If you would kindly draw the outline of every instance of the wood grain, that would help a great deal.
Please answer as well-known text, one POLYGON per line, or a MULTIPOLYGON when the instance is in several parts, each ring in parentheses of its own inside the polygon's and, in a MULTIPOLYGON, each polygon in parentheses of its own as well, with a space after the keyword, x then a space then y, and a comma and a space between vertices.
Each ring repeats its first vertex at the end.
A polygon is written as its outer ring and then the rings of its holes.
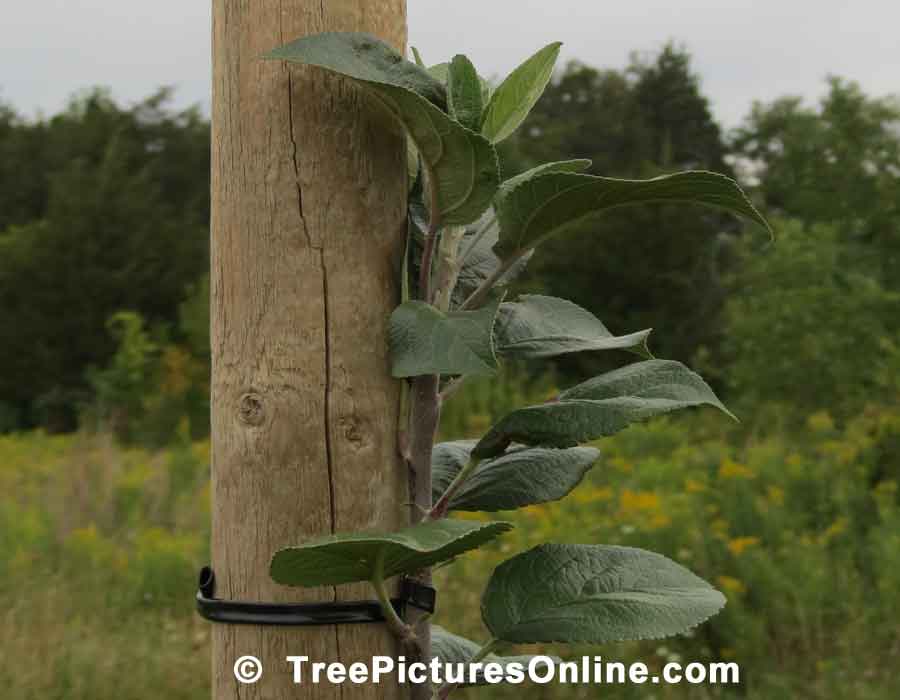
MULTIPOLYGON (((387 318, 398 301, 398 266, 405 226, 405 158, 403 137, 373 110, 359 89, 320 70, 260 60, 260 54, 300 36, 325 31, 366 31, 403 50, 406 38, 405 0, 218 0, 213 3, 212 209, 211 260, 213 562, 220 598, 299 602, 373 597, 365 585, 309 590, 279 587, 268 577, 268 563, 275 550, 321 534, 367 528, 393 529, 406 523, 407 477, 397 456, 396 433, 399 387, 388 375, 387 318)), ((351 662, 397 651, 382 624, 339 627, 289 628, 215 625, 213 635, 213 696, 216 700, 301 698, 383 699, 407 696, 396 684, 294 685, 286 655, 307 655, 312 660, 351 662), (256 685, 239 685, 231 671, 236 657, 249 654, 262 659, 264 675, 256 685)))

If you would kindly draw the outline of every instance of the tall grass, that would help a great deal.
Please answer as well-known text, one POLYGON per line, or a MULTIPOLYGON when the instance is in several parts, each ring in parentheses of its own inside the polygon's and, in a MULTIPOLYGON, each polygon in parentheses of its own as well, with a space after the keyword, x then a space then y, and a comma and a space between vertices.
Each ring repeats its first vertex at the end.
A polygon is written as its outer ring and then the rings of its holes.
MULTIPOLYGON (((603 457, 569 499, 500 515, 518 526, 493 547, 470 554, 437 574, 440 587, 438 623, 474 639, 484 639, 478 612, 480 591, 495 564, 541 541, 626 544, 660 551, 717 584, 729 598, 725 611, 692 634, 657 642, 609 645, 596 649, 550 649, 562 655, 592 653, 623 661, 641 660, 656 669, 669 660, 735 660, 741 665, 743 683, 737 688, 702 686, 534 686, 527 691, 530 698, 708 698, 900 698, 900 519, 900 411, 874 408, 841 425, 824 412, 810 415, 801 431, 747 435, 744 428, 701 413, 633 428, 599 444, 603 457)), ((102 435, 49 436, 39 433, 0 438, 0 697, 11 700, 127 700, 207 698, 209 690, 208 625, 193 614, 194 572, 208 559, 209 509, 208 444, 190 442, 184 430, 180 439, 164 452, 119 447, 102 435)), ((474 436, 513 405, 544 400, 555 392, 552 377, 530 382, 510 376, 493 385, 473 383, 446 404, 445 437, 474 436)), ((465 690, 469 697, 505 698, 524 693, 520 687, 465 690)))
POLYGON ((4 700, 136 700, 159 696, 174 700, 206 697, 209 671, 208 627, 194 616, 191 595, 196 568, 207 558, 208 526, 208 446, 184 442, 160 453, 118 448, 106 437, 80 435, 53 438, 36 432, 26 436, 0 437, 0 683, 4 700))
MULTIPOLYGON (((542 541, 602 543, 642 547, 666 554, 717 585, 729 598, 725 610, 693 633, 664 641, 603 646, 599 649, 545 648, 560 655, 588 653, 623 661, 642 660, 658 672, 666 661, 738 661, 743 672, 740 688, 637 686, 601 689, 605 698, 742 696, 770 700, 780 698, 887 698, 900 696, 900 551, 900 412, 873 408, 840 427, 825 413, 812 414, 801 431, 745 441, 742 427, 728 427, 711 413, 660 421, 626 431, 600 443, 602 458, 577 490, 565 500, 498 515, 516 522, 517 528, 493 548, 477 551, 439 574, 442 596, 439 622, 474 639, 486 639, 478 617, 478 596, 493 567, 505 558, 542 541)), ((588 686, 535 688, 534 698, 594 698, 599 689, 588 686)), ((512 687, 477 691, 485 698, 511 698, 521 691, 512 687)))

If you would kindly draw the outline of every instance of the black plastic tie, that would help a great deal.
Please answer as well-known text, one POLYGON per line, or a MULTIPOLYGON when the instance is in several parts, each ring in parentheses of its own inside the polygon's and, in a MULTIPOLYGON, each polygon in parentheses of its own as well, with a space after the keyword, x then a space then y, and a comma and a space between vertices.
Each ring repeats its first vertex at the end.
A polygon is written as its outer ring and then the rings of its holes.
MULTIPOLYGON (((215 597, 216 580, 212 567, 206 566, 200 572, 196 597, 197 610, 202 617, 213 622, 231 624, 301 626, 355 624, 381 622, 385 619, 379 602, 374 600, 312 603, 276 603, 223 600, 215 597)), ((433 588, 407 578, 402 578, 400 597, 390 599, 394 609, 401 618, 405 616, 407 604, 430 613, 434 613, 436 593, 433 588)))

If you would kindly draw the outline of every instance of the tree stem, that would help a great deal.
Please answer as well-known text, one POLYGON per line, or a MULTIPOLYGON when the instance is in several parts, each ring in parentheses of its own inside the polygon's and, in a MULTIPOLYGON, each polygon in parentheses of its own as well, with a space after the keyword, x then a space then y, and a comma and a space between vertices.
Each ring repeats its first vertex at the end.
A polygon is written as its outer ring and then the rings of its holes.
POLYGON ((434 254, 436 238, 440 227, 440 217, 437 190, 434 184, 434 176, 430 169, 426 168, 427 187, 430 194, 429 213, 429 225, 424 244, 419 277, 419 299, 431 304, 431 281, 432 263, 434 254))
MULTIPOLYGON (((412 433, 410 447, 410 462, 412 471, 414 510, 427 513, 432 507, 432 489, 431 458, 434 441, 440 418, 439 383, 439 375, 427 375, 413 378, 411 394, 411 423, 412 433)), ((422 662, 429 663, 431 656, 430 626, 427 613, 411 607, 409 615, 410 623, 414 628, 418 644, 418 653, 422 662)), ((412 700, 431 700, 431 686, 428 682, 413 687, 411 693, 412 700)), ((418 573, 417 579, 428 586, 431 582, 431 570, 425 569, 418 573)), ((419 520, 414 513, 414 521, 419 520)))
POLYGON ((422 300, 430 303, 431 294, 430 289, 432 261, 433 261, 437 232, 436 228, 430 227, 426 234, 420 268, 418 285, 419 289, 419 295, 422 300))
POLYGON ((437 268, 435 274, 435 281, 432 302, 436 308, 444 312, 449 310, 453 290, 456 284, 461 266, 459 251, 460 244, 465 234, 465 228, 458 226, 446 227, 442 233, 436 256, 437 268))

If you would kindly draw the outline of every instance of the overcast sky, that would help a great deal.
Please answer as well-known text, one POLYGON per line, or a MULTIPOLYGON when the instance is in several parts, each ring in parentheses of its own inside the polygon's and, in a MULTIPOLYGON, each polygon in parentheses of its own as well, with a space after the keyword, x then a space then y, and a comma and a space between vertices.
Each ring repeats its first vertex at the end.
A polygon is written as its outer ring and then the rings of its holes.
MULTIPOLYGON (((788 93, 818 98, 828 72, 856 80, 873 96, 900 92, 900 3, 890 0, 580 0, 408 0, 410 43, 420 48, 427 62, 437 62, 463 51, 486 76, 503 75, 539 47, 556 39, 564 42, 562 60, 577 59, 597 67, 623 67, 632 51, 654 51, 670 38, 688 47, 716 116, 726 127, 738 124, 755 98, 766 101, 788 93)), ((108 85, 119 100, 136 101, 163 85, 176 86, 179 105, 197 103, 208 110, 210 71, 209 50, 210 0, 5 0, 0 19, 0 98, 27 115, 57 112, 72 93, 91 85, 108 85)))

